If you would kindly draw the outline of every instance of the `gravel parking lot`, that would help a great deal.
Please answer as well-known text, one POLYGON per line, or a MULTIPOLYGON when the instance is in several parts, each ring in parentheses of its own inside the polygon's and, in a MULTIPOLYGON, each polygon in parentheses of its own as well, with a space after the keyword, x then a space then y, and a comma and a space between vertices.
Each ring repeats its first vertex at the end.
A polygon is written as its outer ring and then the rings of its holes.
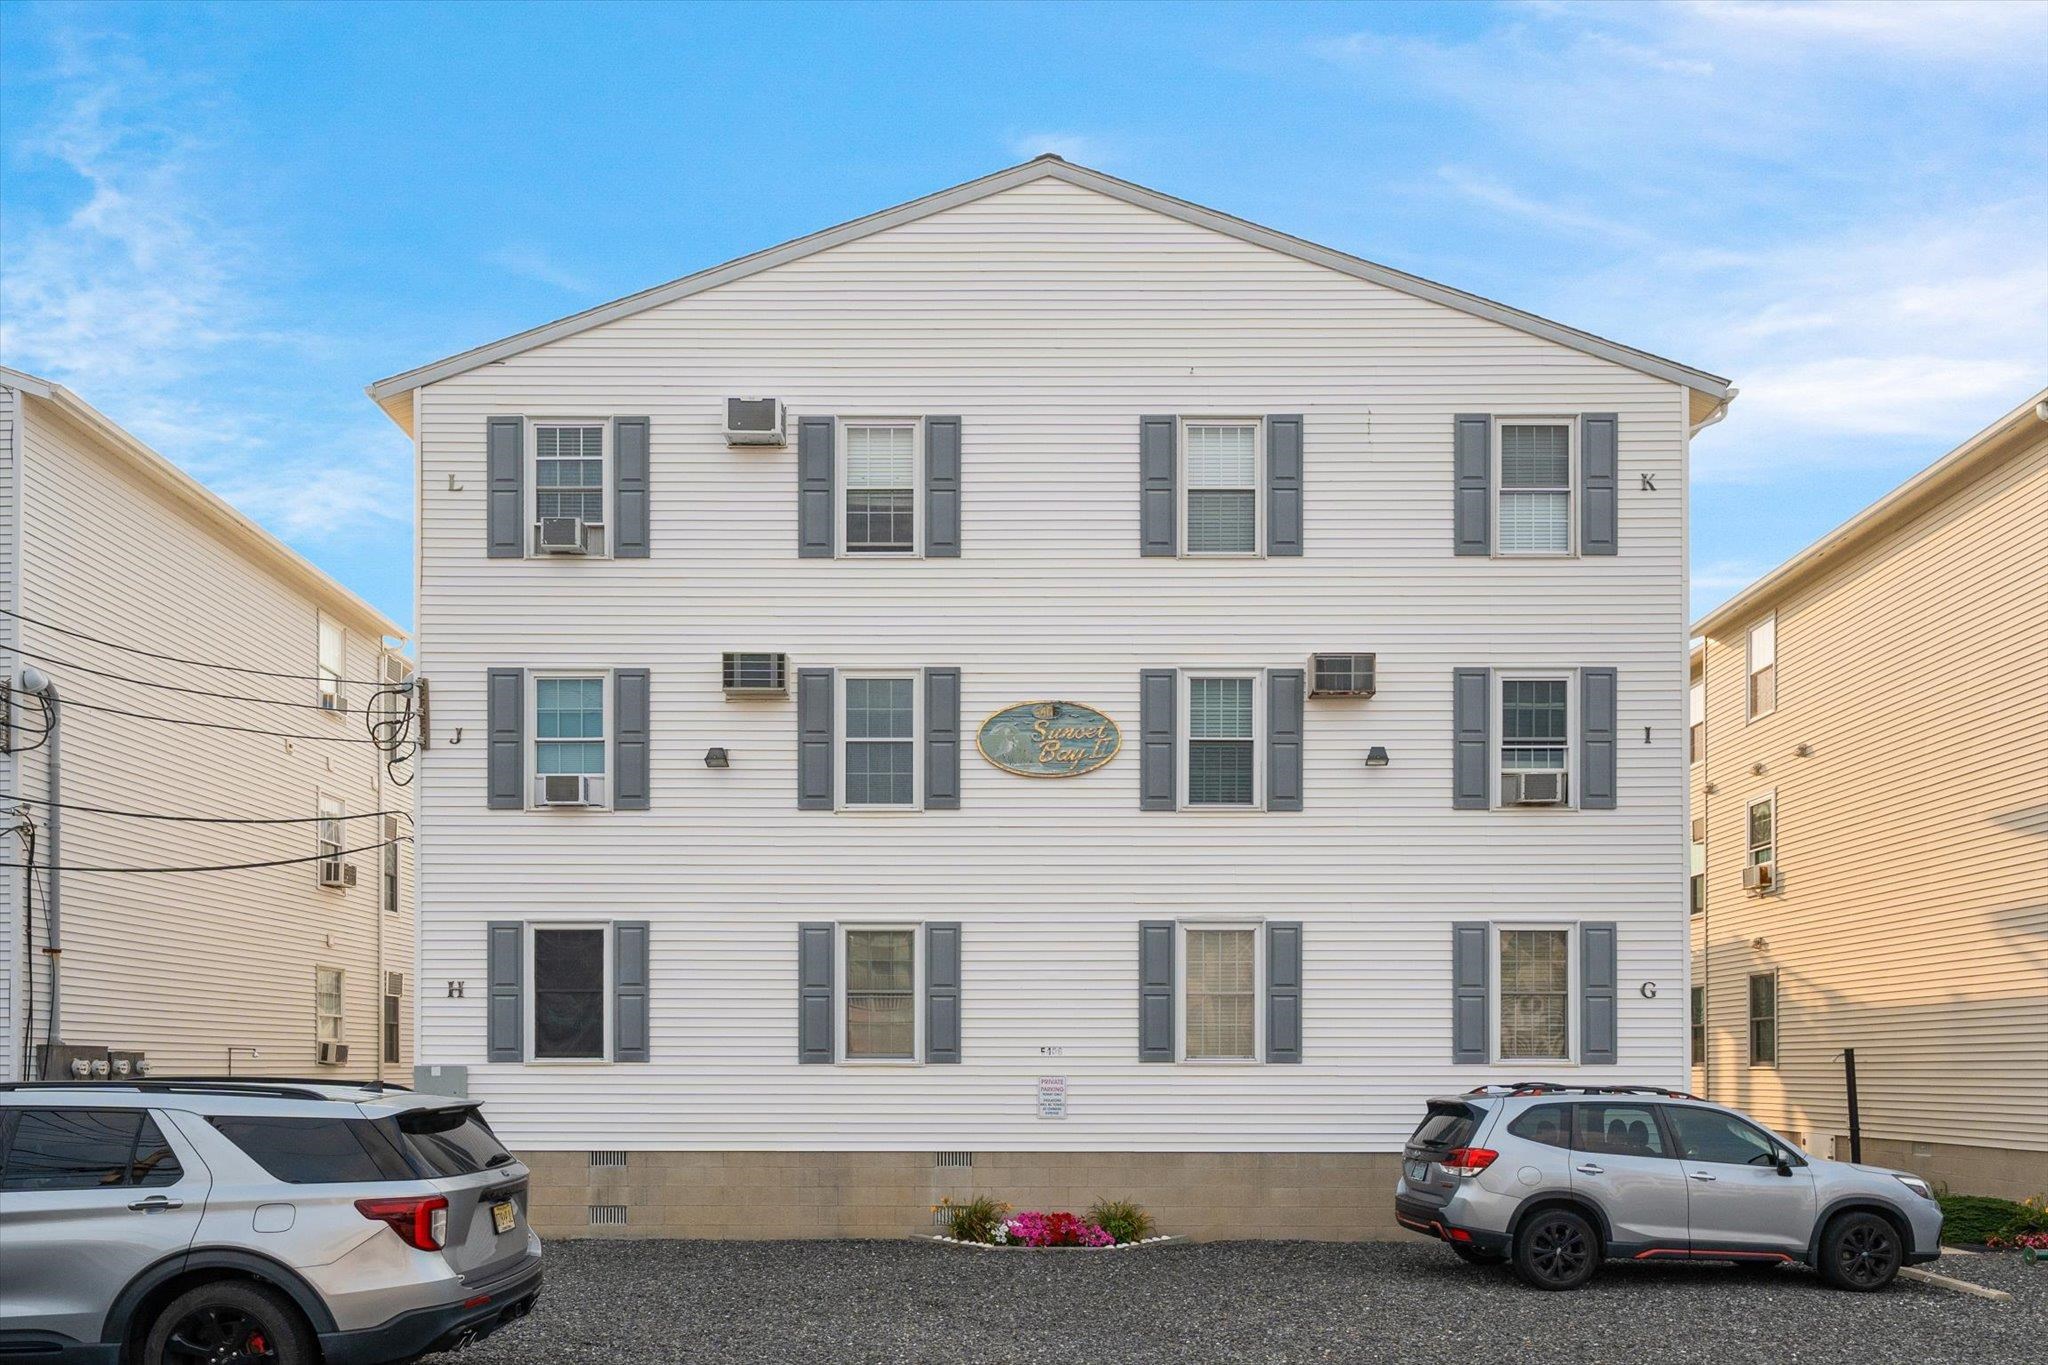
POLYGON ((2012 1256, 1950 1257, 1930 1269, 2013 1293, 2011 1302, 1995 1302, 1904 1280, 1878 1296, 1833 1292, 1802 1268, 1752 1272, 1722 1266, 1608 1264, 1588 1288, 1572 1295, 1529 1291, 1503 1271, 1466 1267, 1436 1244, 1209 1243, 1097 1255, 974 1252, 911 1242, 582 1242, 550 1243, 547 1283, 535 1314, 462 1356, 469 1365, 551 1365, 555 1362, 975 1362, 979 1365, 1093 1362, 1505 1361, 1544 1358, 1588 1362, 1955 1362, 2040 1360, 2048 1332, 2048 1266, 2028 1267, 2012 1256))

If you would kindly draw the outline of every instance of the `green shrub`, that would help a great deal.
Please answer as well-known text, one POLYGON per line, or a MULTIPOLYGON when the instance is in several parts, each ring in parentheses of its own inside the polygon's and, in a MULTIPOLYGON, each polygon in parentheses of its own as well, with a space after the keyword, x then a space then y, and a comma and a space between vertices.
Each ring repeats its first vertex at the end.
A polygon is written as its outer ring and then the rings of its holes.
POLYGON ((2043 1227, 2037 1229, 2019 1226, 2028 1216, 2027 1206, 2008 1200, 1983 1196, 1943 1194, 1938 1199, 1944 1214, 1943 1241, 1953 1244, 1982 1244, 1992 1236, 2030 1230, 2048 1230, 2048 1216, 2042 1216, 2043 1227))
POLYGON ((944 1215, 950 1236, 959 1241, 993 1243, 995 1229, 1011 1211, 1011 1205, 986 1196, 979 1196, 955 1205, 949 1196, 933 1207, 933 1211, 944 1215))
POLYGON ((1088 1211, 1086 1218, 1111 1234, 1118 1244, 1140 1241, 1154 1233, 1154 1223, 1151 1216, 1131 1200, 1098 1200, 1088 1211))

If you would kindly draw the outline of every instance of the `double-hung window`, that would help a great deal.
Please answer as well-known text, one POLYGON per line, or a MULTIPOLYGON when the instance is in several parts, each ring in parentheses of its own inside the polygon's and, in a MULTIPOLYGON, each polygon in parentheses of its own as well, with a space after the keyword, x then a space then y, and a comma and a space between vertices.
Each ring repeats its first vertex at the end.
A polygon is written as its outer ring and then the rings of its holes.
POLYGON ((1747 681, 1746 714, 1748 719, 1753 720, 1769 714, 1776 709, 1775 614, 1753 625, 1747 633, 1746 658, 1747 681))
POLYGON ((1572 423, 1560 421, 1502 421, 1498 427, 1498 553, 1505 555, 1569 555, 1574 551, 1572 478, 1574 458, 1572 423))
POLYGON ((843 427, 845 499, 842 548, 847 555, 915 555, 918 550, 918 509, 919 425, 911 421, 847 423, 843 427))
POLYGON ((1707 1038, 1705 996, 1705 986, 1695 985, 1690 989, 1690 1061, 1693 1066, 1704 1066, 1706 1062, 1706 1042, 1707 1038))
POLYGON ((1187 555, 1257 555, 1260 550, 1258 503, 1262 424, 1257 421, 1190 420, 1184 424, 1185 544, 1187 555))
POLYGON ((534 477, 534 534, 538 548, 539 522, 545 518, 575 518, 585 523, 584 548, 588 554, 604 554, 604 528, 607 521, 606 462, 606 428, 604 423, 537 422, 532 424, 534 477))
POLYGON ((918 719, 917 674, 847 674, 842 683, 845 724, 842 805, 848 808, 914 809, 918 800, 916 764, 918 719))
POLYGON ((846 927, 841 930, 845 964, 842 1005, 844 1024, 843 1058, 849 1061, 916 1061, 920 1054, 918 1006, 921 967, 917 931, 914 926, 846 927))
POLYGON ((1777 977, 1775 972, 1751 974, 1748 979, 1749 1011, 1749 1064, 1753 1066, 1777 1066, 1777 977))
POLYGON ((1186 717, 1183 805, 1192 808, 1255 808, 1260 800, 1259 762, 1261 678, 1255 673, 1183 674, 1183 699, 1186 717))
POLYGON ((324 886, 340 886, 346 822, 344 802, 323 795, 319 798, 316 835, 319 881, 324 886))
POLYGON ((398 816, 385 816, 382 821, 383 847, 381 851, 381 875, 380 880, 382 909, 388 913, 396 913, 400 908, 400 828, 398 816))
POLYGON ((318 619, 317 675, 319 704, 326 709, 338 711, 344 709, 343 676, 345 671, 346 635, 344 628, 336 621, 323 614, 318 619))
POLYGON ((1498 990, 1495 1013, 1498 1023, 1497 1053, 1499 1061, 1566 1061, 1572 1057, 1571 1002, 1574 997, 1573 933, 1566 927, 1502 927, 1495 929, 1498 990))
POLYGON ((340 969, 316 966, 315 995, 316 1044, 339 1044, 345 1040, 345 973, 340 969))
POLYGON ((1259 990, 1259 933, 1254 926, 1182 925, 1183 1057, 1189 1061, 1214 1060, 1250 1061, 1258 1058, 1259 990))
POLYGON ((537 776, 576 775, 601 778, 606 772, 606 684, 603 675, 580 676, 539 676, 534 681, 534 770, 537 776))
POLYGON ((1517 778, 1510 783, 1509 774, 1556 775, 1560 794, 1568 790, 1562 778, 1570 771, 1572 704, 1571 678, 1563 675, 1531 676, 1503 675, 1499 683, 1500 739, 1498 761, 1502 779, 1502 802, 1509 805, 1534 794, 1534 788, 1517 778))
POLYGON ((534 926, 530 930, 529 954, 532 984, 530 997, 532 1057, 539 1060, 603 1060, 607 1055, 611 935, 605 925, 534 926))
POLYGON ((1689 762, 1696 765, 1704 759, 1705 729, 1705 694, 1703 682, 1692 682, 1689 692, 1689 717, 1688 740, 1689 762))
POLYGON ((382 1032, 383 1038, 382 1059, 387 1065, 401 1062, 402 1045, 401 1030, 401 1009, 405 978, 403 973, 387 971, 384 975, 384 988, 382 998, 382 1032))
POLYGON ((1690 844, 1689 913, 1695 915, 1703 913, 1706 905, 1706 847, 1704 843, 1696 841, 1690 844))
POLYGON ((1748 805, 1747 822, 1747 864, 1752 867, 1775 863, 1775 793, 1754 800, 1748 805))

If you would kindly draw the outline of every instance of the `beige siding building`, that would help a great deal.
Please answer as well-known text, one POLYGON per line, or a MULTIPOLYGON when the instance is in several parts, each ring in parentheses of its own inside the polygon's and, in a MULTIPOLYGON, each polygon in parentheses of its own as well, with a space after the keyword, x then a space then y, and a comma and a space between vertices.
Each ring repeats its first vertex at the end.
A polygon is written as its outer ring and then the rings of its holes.
POLYGON ((245 1073, 410 1078, 414 917, 409 845, 386 843, 409 828, 411 799, 366 733, 364 707, 382 704, 379 681, 406 676, 399 628, 60 385, 0 368, 0 661, 10 688, 8 741, 0 769, 10 833, 0 874, 0 1080, 23 1076, 51 1041, 103 1058, 108 1049, 141 1051, 155 1075, 245 1073), (49 735, 49 702, 22 678, 32 668, 55 685, 57 728, 49 735), (281 865, 217 872, 103 871, 261 863, 281 865), (301 823, 214 823, 220 816, 301 823))
POLYGON ((1694 1082, 1710 1098, 1744 1107, 1827 1155, 1849 1154, 1843 1050, 1855 1049, 1864 1159, 1912 1168, 1959 1191, 2022 1196, 2048 1189, 2048 391, 2044 391, 1699 622, 1705 754, 1694 766, 1695 838, 1704 837, 1705 897, 1693 919, 1694 983, 1704 1007, 1703 1050, 1696 1027, 1694 1082))

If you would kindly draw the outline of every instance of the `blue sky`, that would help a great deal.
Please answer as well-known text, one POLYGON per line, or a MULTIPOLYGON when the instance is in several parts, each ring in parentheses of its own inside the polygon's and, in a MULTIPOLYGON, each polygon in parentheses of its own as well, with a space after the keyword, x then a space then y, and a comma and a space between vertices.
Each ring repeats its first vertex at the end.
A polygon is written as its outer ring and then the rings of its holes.
POLYGON ((1695 445, 1695 608, 1720 600, 2048 382, 2048 6, 2035 3, 1237 6, 0 5, 0 359, 67 383, 402 622, 411 621, 409 445, 360 392, 367 381, 1045 151, 1734 377, 1743 396, 1695 445))

